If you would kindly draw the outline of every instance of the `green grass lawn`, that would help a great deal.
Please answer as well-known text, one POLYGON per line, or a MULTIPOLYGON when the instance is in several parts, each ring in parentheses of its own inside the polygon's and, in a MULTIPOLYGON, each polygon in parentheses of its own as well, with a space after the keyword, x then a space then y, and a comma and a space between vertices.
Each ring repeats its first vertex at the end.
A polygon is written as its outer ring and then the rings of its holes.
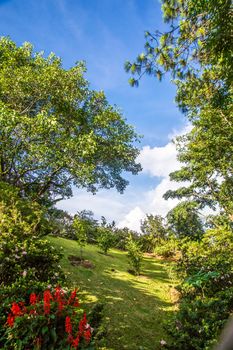
POLYGON ((89 245, 84 248, 84 257, 94 264, 94 268, 90 269, 79 266, 72 266, 68 259, 68 255, 75 255, 79 256, 80 250, 76 242, 71 240, 51 237, 50 239, 54 246, 58 247, 62 246, 64 250, 64 257, 61 262, 61 264, 66 273, 69 273, 69 281, 71 285, 79 288, 81 298, 85 305, 91 304, 97 302, 104 302, 104 313, 103 324, 106 331, 106 336, 99 342, 99 349, 118 350, 124 349, 133 350, 153 350, 160 349, 160 340, 168 338, 167 337, 163 328, 163 323, 171 314, 175 308, 171 295, 171 289, 176 282, 172 276, 172 263, 145 256, 143 260, 142 276, 133 276, 127 272, 128 268, 127 253, 112 249, 107 256, 100 253, 98 247, 89 245))

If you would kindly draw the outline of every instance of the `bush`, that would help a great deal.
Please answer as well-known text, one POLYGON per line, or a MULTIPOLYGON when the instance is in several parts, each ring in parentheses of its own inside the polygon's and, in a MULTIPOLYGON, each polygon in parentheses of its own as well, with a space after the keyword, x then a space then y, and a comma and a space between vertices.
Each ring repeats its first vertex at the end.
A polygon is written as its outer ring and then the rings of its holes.
MULTIPOLYGON (((29 297, 28 293, 33 292, 39 293, 49 285, 61 283, 64 281, 64 275, 59 264, 59 261, 62 255, 43 237, 50 232, 50 226, 46 216, 46 210, 39 204, 28 200, 19 196, 19 191, 10 185, 0 182, 0 285, 0 323, 3 324, 5 320, 6 311, 13 301, 22 301, 29 297)), ((5 340, 2 336, 3 329, 0 326, 0 337, 3 344, 5 340)))
POLYGON ((157 255, 161 256, 165 258, 170 258, 175 256, 177 252, 177 243, 175 239, 171 238, 172 239, 165 240, 161 240, 159 244, 154 249, 154 254, 157 255))
POLYGON ((216 342, 220 332, 226 321, 232 312, 233 308, 233 273, 232 269, 233 263, 233 236, 232 231, 223 226, 222 228, 207 230, 200 242, 192 242, 188 240, 184 240, 180 246, 181 252, 182 253, 177 268, 179 275, 183 280, 179 288, 181 295, 180 307, 173 320, 167 325, 167 329, 173 338, 173 344, 168 348, 176 350, 210 350, 216 342))
POLYGON ((108 228, 101 226, 99 227, 98 228, 98 237, 97 239, 98 245, 103 252, 105 255, 113 245, 114 238, 111 232, 108 228))
POLYGON ((19 276, 30 276, 32 282, 39 281, 53 284, 56 283, 64 278, 59 262, 62 255, 46 240, 38 239, 29 239, 23 242, 18 242, 18 240, 13 238, 1 243, 0 258, 0 284, 8 285, 16 281, 19 276))
POLYGON ((127 246, 129 263, 130 267, 130 271, 134 273, 135 275, 139 275, 141 271, 142 257, 143 257, 141 249, 139 245, 136 241, 132 239, 132 238, 131 234, 128 239, 127 246))
POLYGON ((173 340, 171 345, 168 348, 172 350, 212 350, 219 338, 219 335, 227 320, 233 307, 233 288, 217 293, 214 297, 190 296, 183 297, 181 303, 180 302, 179 310, 173 320, 168 322, 166 328, 168 333, 172 336, 173 340))
POLYGON ((6 340, 3 349, 53 349, 86 349, 89 345, 91 338, 91 328, 87 321, 85 313, 80 309, 78 299, 76 295, 76 291, 70 292, 58 287, 54 291, 46 290, 43 292, 43 296, 31 293, 28 300, 17 302, 13 302, 9 311, 6 322, 4 326, 5 330, 5 336, 6 340))
POLYGON ((49 232, 49 224, 46 219, 46 215, 45 211, 39 204, 19 197, 18 191, 6 184, 0 183, 0 230, 1 234, 0 239, 0 284, 8 285, 14 282, 21 276, 30 275, 33 283, 37 281, 52 283, 57 283, 60 279, 64 277, 59 266, 59 261, 61 257, 61 252, 56 251, 43 236, 49 232))

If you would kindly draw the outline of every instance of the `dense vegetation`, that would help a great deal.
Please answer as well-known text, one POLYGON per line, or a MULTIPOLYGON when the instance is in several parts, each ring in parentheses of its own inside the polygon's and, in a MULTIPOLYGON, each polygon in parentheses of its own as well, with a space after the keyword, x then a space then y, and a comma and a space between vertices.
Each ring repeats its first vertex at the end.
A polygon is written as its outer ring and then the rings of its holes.
POLYGON ((217 338, 220 330, 233 309, 233 266, 231 257, 233 237, 232 227, 233 169, 232 67, 232 9, 230 0, 191 1, 187 0, 162 0, 162 7, 165 21, 170 28, 164 32, 146 32, 145 52, 138 56, 135 62, 126 62, 125 67, 133 76, 130 80, 131 85, 137 86, 144 73, 157 76, 161 80, 164 74, 170 73, 177 88, 176 100, 179 107, 187 117, 193 129, 187 134, 176 139, 179 161, 183 164, 181 169, 170 174, 171 180, 187 183, 177 190, 165 193, 165 198, 173 198, 186 199, 168 214, 168 229, 172 231, 176 238, 180 255, 177 266, 178 274, 183 277, 183 282, 180 286, 181 297, 179 310, 174 320, 169 323, 168 329, 174 338, 170 349, 211 349, 217 338), (218 214, 204 221, 197 214, 206 206, 219 210, 218 214))

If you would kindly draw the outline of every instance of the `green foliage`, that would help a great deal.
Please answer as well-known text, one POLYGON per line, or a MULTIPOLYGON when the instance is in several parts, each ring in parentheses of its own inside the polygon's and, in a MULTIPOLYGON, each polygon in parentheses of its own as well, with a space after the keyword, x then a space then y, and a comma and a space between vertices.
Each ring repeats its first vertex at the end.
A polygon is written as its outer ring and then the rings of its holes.
POLYGON ((176 207, 169 211, 167 215, 167 220, 168 228, 175 236, 180 238, 189 237, 192 239, 200 239, 204 232, 203 228, 203 224, 199 216, 198 209, 198 205, 194 202, 184 201, 179 203, 176 207))
POLYGON ((37 281, 52 283, 58 283, 59 278, 63 278, 63 274, 59 266, 59 262, 62 254, 53 248, 47 240, 35 239, 36 238, 28 239, 20 244, 15 237, 10 236, 8 241, 0 241, 1 246, 0 255, 0 284, 9 285, 17 280, 21 276, 29 275, 32 282, 37 281))
POLYGON ((94 213, 91 211, 87 210, 83 210, 79 212, 78 211, 77 215, 80 221, 82 222, 83 228, 85 232, 87 238, 87 242, 92 244, 96 243, 97 239, 98 232, 97 231, 97 227, 98 225, 97 220, 94 219, 94 213))
POLYGON ((106 254, 107 254, 110 248, 113 247, 114 238, 111 231, 110 231, 108 227, 100 226, 99 226, 97 230, 98 230, 98 234, 97 241, 98 245, 105 255, 106 254))
POLYGON ((81 259, 83 256, 82 250, 85 245, 86 245, 87 241, 87 237, 86 233, 85 222, 81 220, 80 220, 78 216, 75 216, 73 222, 73 227, 75 234, 77 243, 80 247, 80 253, 81 259))
POLYGON ((16 281, 20 276, 30 274, 32 281, 47 281, 54 282, 58 281, 59 277, 63 275, 58 265, 59 261, 61 257, 61 253, 55 250, 45 239, 41 239, 42 236, 49 232, 49 225, 45 217, 45 212, 41 206, 34 202, 33 203, 28 200, 20 198, 16 189, 11 186, 4 183, 0 183, 1 190, 0 193, 0 229, 1 233, 0 240, 0 284, 8 285, 16 281))
POLYGON ((70 69, 63 69, 61 59, 52 54, 45 58, 42 53, 34 53, 32 44, 26 43, 19 47, 8 38, 0 38, 0 154, 1 158, 0 167, 0 181, 8 182, 19 188, 22 195, 30 196, 34 199, 52 200, 72 196, 72 185, 86 188, 94 193, 100 188, 109 188, 116 187, 118 191, 122 192, 128 183, 121 175, 124 170, 136 174, 142 168, 134 162, 139 152, 133 145, 138 138, 133 128, 126 123, 119 111, 108 103, 103 92, 90 91, 88 82, 83 77, 86 70, 84 63, 80 62, 70 69))
MULTIPOLYGON (((216 287, 221 289, 226 281, 223 276, 230 274, 231 275, 231 271, 233 264, 233 257, 231 253, 233 248, 233 235, 231 230, 224 228, 213 229, 207 230, 203 237, 201 242, 191 242, 188 240, 183 243, 180 248, 182 256, 178 266, 179 272, 188 277, 197 273, 200 271, 204 272, 215 271, 220 272, 221 276, 216 287)), ((231 281, 231 276, 229 276, 230 279, 227 281, 231 281)))
POLYGON ((128 227, 123 227, 125 228, 115 228, 113 232, 114 238, 114 239, 113 243, 115 248, 122 250, 127 250, 127 245, 128 237, 131 235, 136 241, 138 238, 138 233, 129 229, 128 227))
POLYGON ((90 326, 87 322, 86 316, 80 308, 78 300, 76 296, 76 291, 73 292, 57 287, 55 291, 45 290, 43 295, 30 294, 30 299, 19 303, 14 302, 9 310, 7 322, 4 326, 6 339, 4 344, 3 349, 33 349, 31 350, 48 349, 68 350, 71 349, 95 349, 90 343, 91 335, 91 330, 90 326))
POLYGON ((157 245, 154 249, 154 254, 157 255, 161 256, 165 258, 171 258, 175 256, 178 250, 178 244, 177 240, 173 237, 169 237, 169 239, 164 240, 160 241, 159 245, 157 245))
POLYGON ((155 215, 149 214, 151 215, 147 215, 141 225, 141 229, 143 234, 140 238, 140 243, 144 252, 153 252, 154 249, 156 245, 160 245, 162 240, 166 239, 166 230, 164 224, 164 220, 161 216, 157 215, 155 215))
POLYGON ((224 228, 211 229, 206 232, 200 242, 185 240, 180 244, 181 256, 177 268, 180 277, 183 277, 183 281, 179 289, 182 296, 179 309, 173 321, 169 322, 168 329, 173 338, 173 342, 171 349, 183 350, 190 349, 197 350, 206 349, 210 350, 217 339, 222 328, 232 311, 233 303, 233 258, 232 254, 233 248, 233 235, 231 230, 224 228))
POLYGON ((34 235, 41 237, 49 233, 50 233, 51 228, 48 221, 46 217, 46 210, 36 202, 32 202, 29 200, 20 198, 18 189, 4 182, 0 182, 0 214, 1 236, 1 240, 7 240, 9 235, 17 236, 20 242, 34 235))
POLYGON ((232 215, 233 203, 232 183, 233 167, 232 159, 233 149, 232 142, 233 136, 232 113, 232 62, 231 35, 232 30, 231 9, 231 0, 185 1, 177 1, 163 0, 162 7, 165 21, 169 27, 165 32, 146 33, 145 54, 139 56, 134 63, 127 62, 125 66, 127 72, 138 75, 138 79, 132 77, 131 82, 135 86, 144 73, 161 78, 168 70, 172 75, 177 88, 176 100, 178 105, 192 123, 193 128, 187 135, 179 137, 176 142, 178 153, 178 160, 183 164, 182 169, 171 173, 171 180, 190 183, 174 191, 167 191, 165 198, 181 198, 185 197, 196 201, 203 206, 208 205, 214 207, 219 205, 228 215, 232 215))
POLYGON ((134 240, 131 235, 128 238, 127 246, 126 247, 128 251, 128 256, 130 268, 130 272, 131 271, 136 275, 140 275, 141 269, 142 260, 143 256, 141 249, 137 241, 134 240))
POLYGON ((176 350, 208 350, 212 348, 224 323, 232 311, 233 301, 232 285, 233 281, 232 241, 233 179, 233 167, 232 80, 233 67, 231 38, 232 28, 232 2, 228 0, 189 1, 171 0, 163 0, 162 5, 164 20, 170 28, 164 32, 146 33, 145 54, 138 56, 134 63, 127 62, 125 69, 133 75, 137 75, 138 79, 132 78, 131 83, 135 86, 144 73, 160 78, 169 71, 177 88, 176 100, 179 107, 187 117, 192 127, 190 132, 177 138, 175 142, 178 152, 178 160, 183 164, 180 170, 170 173, 171 180, 185 184, 176 190, 170 190, 163 196, 167 198, 187 198, 189 202, 183 202, 170 212, 167 217, 170 229, 178 238, 183 238, 180 244, 181 258, 178 264, 178 272, 183 281, 180 287, 181 296, 180 307, 175 320, 167 327, 173 337, 173 343, 170 348, 176 350), (214 229, 204 232, 197 210, 205 207, 220 208, 221 214, 211 224, 214 229))
POLYGON ((1 326, 6 324, 8 313, 9 315, 9 310, 13 302, 21 302, 29 299, 30 293, 35 293, 39 294, 48 287, 48 282, 42 282, 35 280, 33 272, 29 271, 26 275, 19 275, 15 281, 8 285, 1 284, 0 289, 0 326, 1 324, 0 331, 0 348, 2 349, 5 344, 6 338, 5 327, 1 326))
MULTIPOLYGON (((2 325, 6 322, 7 310, 12 302, 27 299, 32 291, 38 293, 49 285, 60 283, 64 281, 64 274, 59 263, 61 256, 61 251, 56 250, 43 236, 50 232, 51 226, 48 221, 46 215, 46 210, 37 203, 28 200, 19 196, 19 190, 5 183, 0 183, 0 286, 0 324, 2 325)), ((0 344, 5 344, 5 338, 3 335, 4 329, 0 326, 0 344)))
POLYGON ((47 209, 47 214, 48 220, 51 226, 51 234, 58 236, 74 239, 75 235, 72 225, 73 223, 73 217, 67 212, 52 206, 47 209))
POLYGON ((219 339, 219 335, 221 330, 226 323, 232 309, 233 303, 233 289, 231 286, 229 289, 216 293, 213 297, 203 298, 199 296, 193 296, 189 298, 183 298, 179 306, 179 311, 173 321, 169 321, 166 327, 167 331, 172 336, 173 340, 168 348, 172 350, 212 350, 214 346, 219 339))

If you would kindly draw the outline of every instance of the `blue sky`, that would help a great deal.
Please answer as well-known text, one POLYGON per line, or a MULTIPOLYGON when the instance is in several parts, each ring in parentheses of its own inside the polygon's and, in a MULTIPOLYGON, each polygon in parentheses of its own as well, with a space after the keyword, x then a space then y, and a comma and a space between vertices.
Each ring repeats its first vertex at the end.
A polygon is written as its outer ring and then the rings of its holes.
POLYGON ((161 192, 177 185, 169 183, 168 174, 174 167, 178 167, 175 150, 171 142, 171 138, 185 128, 185 120, 174 104, 175 88, 168 77, 161 83, 152 78, 146 77, 142 80, 139 88, 131 88, 128 83, 129 76, 124 72, 124 61, 133 59, 143 51, 144 37, 145 30, 164 29, 160 4, 158 0, 10 0, 0 0, 0 34, 9 36, 20 45, 26 41, 33 43, 36 51, 44 51, 46 55, 52 51, 62 58, 64 67, 69 68, 78 60, 86 60, 87 70, 86 77, 90 83, 91 89, 104 90, 110 103, 118 106, 129 123, 135 126, 138 133, 144 135, 140 145, 141 153, 139 158, 144 169, 138 176, 126 176, 131 182, 124 195, 119 195, 115 190, 103 191, 94 196, 82 191, 74 190, 74 197, 60 204, 62 208, 74 214, 77 210, 92 209, 98 219, 102 214, 109 220, 115 219, 120 225, 126 225, 137 230, 141 218, 148 212, 163 214, 173 206, 175 202, 163 202, 161 192))

